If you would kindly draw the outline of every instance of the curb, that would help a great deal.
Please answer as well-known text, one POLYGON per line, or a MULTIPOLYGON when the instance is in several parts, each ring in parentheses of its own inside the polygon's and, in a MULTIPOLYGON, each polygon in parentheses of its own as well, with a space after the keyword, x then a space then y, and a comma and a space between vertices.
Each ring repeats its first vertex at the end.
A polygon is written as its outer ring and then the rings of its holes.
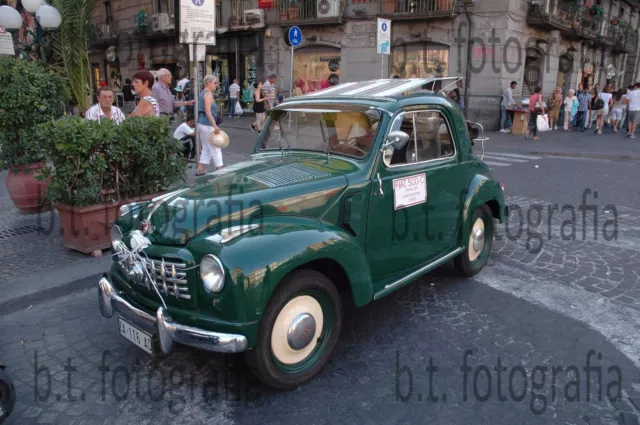
POLYGON ((537 151, 531 151, 527 154, 534 155, 545 155, 549 156, 570 157, 576 157, 596 159, 624 160, 629 160, 640 161, 640 155, 628 154, 622 154, 618 155, 612 154, 582 153, 581 152, 569 153, 555 152, 537 151))
POLYGON ((92 275, 77 279, 62 285, 21 296, 0 303, 0 316, 7 315, 40 303, 53 300, 65 296, 93 287, 97 287, 97 283, 104 274, 104 272, 100 272, 92 275))

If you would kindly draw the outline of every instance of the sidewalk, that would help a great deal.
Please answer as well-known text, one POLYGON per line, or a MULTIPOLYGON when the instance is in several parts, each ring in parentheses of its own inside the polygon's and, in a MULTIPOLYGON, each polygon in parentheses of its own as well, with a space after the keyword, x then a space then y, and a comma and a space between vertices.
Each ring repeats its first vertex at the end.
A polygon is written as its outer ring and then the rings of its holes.
MULTIPOLYGON (((498 132, 485 132, 485 137, 491 139, 484 142, 485 151, 502 150, 539 155, 565 156, 620 160, 640 160, 640 131, 636 135, 636 140, 625 137, 627 131, 620 131, 614 134, 610 127, 604 127, 602 136, 594 133, 595 126, 590 130, 565 132, 561 129, 539 133, 540 140, 525 139, 523 135, 506 134, 498 132)), ((480 150, 480 143, 476 142, 474 150, 480 150)))

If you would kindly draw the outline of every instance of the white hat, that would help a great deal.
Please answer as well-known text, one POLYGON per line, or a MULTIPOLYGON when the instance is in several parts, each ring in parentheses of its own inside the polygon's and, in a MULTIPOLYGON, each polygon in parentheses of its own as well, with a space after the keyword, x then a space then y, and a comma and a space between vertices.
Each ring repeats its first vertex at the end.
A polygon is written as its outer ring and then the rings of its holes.
POLYGON ((230 141, 229 136, 223 131, 221 129, 219 134, 215 134, 215 130, 211 132, 208 137, 208 142, 212 147, 219 148, 224 148, 228 146, 230 141))

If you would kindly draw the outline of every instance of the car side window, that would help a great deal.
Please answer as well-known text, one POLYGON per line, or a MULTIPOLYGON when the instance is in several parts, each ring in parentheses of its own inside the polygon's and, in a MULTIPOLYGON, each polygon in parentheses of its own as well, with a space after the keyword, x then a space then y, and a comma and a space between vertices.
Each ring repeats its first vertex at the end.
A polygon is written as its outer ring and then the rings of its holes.
POLYGON ((438 111, 406 112, 396 118, 392 127, 391 131, 401 131, 409 135, 409 142, 399 150, 391 146, 386 148, 384 154, 384 161, 387 166, 395 166, 451 157, 455 155, 455 149, 453 139, 443 115, 438 111))

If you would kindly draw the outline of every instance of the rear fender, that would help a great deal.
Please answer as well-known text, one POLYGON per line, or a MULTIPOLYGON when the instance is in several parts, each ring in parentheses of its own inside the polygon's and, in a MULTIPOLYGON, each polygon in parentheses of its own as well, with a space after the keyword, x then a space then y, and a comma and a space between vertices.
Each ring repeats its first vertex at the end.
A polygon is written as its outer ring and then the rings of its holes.
POLYGON ((463 208, 462 221, 463 229, 461 242, 469 239, 472 224, 470 221, 476 209, 483 204, 488 204, 492 212, 493 217, 503 223, 505 219, 505 208, 504 193, 500 184, 496 181, 481 174, 476 174, 472 180, 467 190, 463 208))

